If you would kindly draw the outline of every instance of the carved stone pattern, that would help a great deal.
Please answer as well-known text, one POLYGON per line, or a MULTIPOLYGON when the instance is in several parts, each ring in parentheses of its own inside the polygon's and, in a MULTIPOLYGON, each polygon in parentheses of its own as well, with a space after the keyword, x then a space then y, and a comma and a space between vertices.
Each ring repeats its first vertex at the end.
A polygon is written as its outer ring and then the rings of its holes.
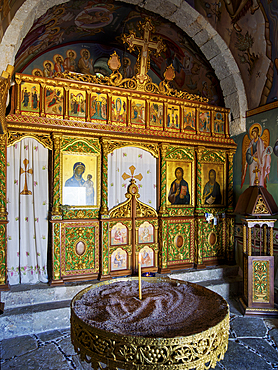
POLYGON ((159 150, 158 145, 149 143, 135 142, 112 141, 111 141, 110 140, 107 144, 107 151, 108 153, 112 153, 115 149, 117 149, 128 146, 134 146, 140 148, 149 152, 156 158, 160 157, 159 156, 159 150))
POLYGON ((195 262, 191 258, 191 223, 184 221, 182 223, 173 221, 172 222, 168 221, 168 228, 167 232, 168 238, 167 237, 168 249, 168 262, 180 261, 189 262, 195 262), (178 249, 175 243, 175 238, 177 234, 182 235, 184 242, 182 247, 178 249))
POLYGON ((155 210, 151 207, 143 203, 138 200, 137 199, 136 206, 136 216, 139 217, 156 217, 158 216, 155 210))
POLYGON ((269 261, 253 261, 253 302, 265 302, 265 303, 269 302, 270 297, 269 280, 269 261))
POLYGON ((261 195, 259 195, 258 198, 257 203, 255 207, 254 213, 257 214, 266 214, 270 213, 261 195))
POLYGON ((0 224, 0 267, 0 285, 4 285, 5 284, 6 276, 6 225, 4 224, 0 224))
POLYGON ((170 370, 178 370, 193 369, 203 370, 215 367, 217 362, 223 359, 228 347, 229 323, 229 314, 217 325, 210 329, 192 336, 175 338, 169 338, 161 339, 158 343, 155 339, 149 338, 141 338, 116 335, 112 333, 104 334, 104 331, 97 331, 85 324, 77 317, 72 308, 71 315, 72 341, 76 352, 80 355, 81 359, 91 363, 91 365, 94 369, 98 369, 98 363, 101 362, 109 365, 109 370, 114 370, 121 368, 132 370, 140 369, 151 370, 158 370, 162 368, 166 368, 170 370))
POLYGON ((92 140, 83 139, 79 139, 68 137, 63 137, 63 139, 61 145, 61 149, 64 151, 78 152, 89 153, 100 153, 100 148, 99 141, 98 139, 92 140))
POLYGON ((35 139, 36 140, 46 148, 50 150, 52 150, 53 147, 53 143, 50 135, 47 134, 43 135, 32 133, 22 133, 10 131, 8 133, 7 146, 10 146, 21 140, 26 137, 30 137, 35 139))
POLYGON ((54 231, 53 236, 53 278, 54 280, 58 280, 61 278, 60 263, 60 257, 61 259, 60 250, 60 223, 55 223, 53 227, 54 231))
POLYGON ((167 160, 168 159, 181 159, 193 161, 194 159, 194 148, 188 148, 190 147, 185 148, 181 148, 169 146, 166 155, 167 160))

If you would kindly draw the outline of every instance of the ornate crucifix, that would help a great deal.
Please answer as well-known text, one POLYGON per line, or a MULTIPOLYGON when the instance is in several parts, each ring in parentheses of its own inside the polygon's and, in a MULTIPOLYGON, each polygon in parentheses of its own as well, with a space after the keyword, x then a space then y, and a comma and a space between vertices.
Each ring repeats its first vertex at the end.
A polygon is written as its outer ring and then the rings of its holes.
POLYGON ((30 169, 30 167, 27 171, 27 167, 29 163, 29 160, 25 158, 23 161, 23 162, 25 169, 24 171, 22 167, 20 167, 20 174, 25 174, 25 180, 24 187, 23 191, 19 194, 24 195, 31 195, 32 193, 32 191, 28 190, 27 183, 27 173, 29 174, 33 174, 33 169, 30 169))
POLYGON ((129 45, 128 49, 130 52, 134 51, 135 45, 139 49, 140 53, 137 62, 140 66, 139 71, 136 76, 138 79, 140 84, 144 85, 148 79, 147 73, 149 69, 150 59, 150 49, 155 50, 157 55, 158 55, 165 49, 165 45, 160 37, 157 38, 157 41, 153 41, 151 37, 151 32, 155 32, 155 28, 147 17, 145 23, 139 22, 139 29, 142 29, 144 32, 143 38, 136 37, 135 32, 131 31, 128 36, 124 34, 122 37, 123 42, 129 45))
POLYGON ((126 180, 129 178, 133 179, 134 178, 139 180, 140 181, 141 181, 143 177, 141 173, 137 175, 134 175, 135 169, 136 169, 133 165, 129 167, 131 174, 132 175, 129 175, 124 172, 122 176, 123 179, 126 180))

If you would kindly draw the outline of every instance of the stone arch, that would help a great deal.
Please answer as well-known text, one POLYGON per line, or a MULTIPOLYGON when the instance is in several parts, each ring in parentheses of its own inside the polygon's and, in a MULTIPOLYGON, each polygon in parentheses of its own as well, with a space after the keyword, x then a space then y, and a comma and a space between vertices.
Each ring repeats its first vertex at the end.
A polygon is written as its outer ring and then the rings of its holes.
MULTIPOLYGON (((225 102, 225 106, 231 109, 230 130, 231 135, 235 135, 245 131, 245 113, 248 108, 246 95, 244 86, 238 66, 230 50, 225 42, 217 32, 204 17, 194 9, 184 0, 150 0, 120 0, 123 2, 139 6, 160 15, 164 18, 174 23, 196 42, 213 68, 220 82, 225 102)), ((45 0, 26 0, 18 10, 6 31, 0 45, 0 54, 2 57, 0 63, 0 71, 5 70, 8 64, 14 64, 16 54, 24 37, 32 26, 35 20, 45 13, 50 7, 64 3, 70 0, 50 0, 46 2, 45 0)))

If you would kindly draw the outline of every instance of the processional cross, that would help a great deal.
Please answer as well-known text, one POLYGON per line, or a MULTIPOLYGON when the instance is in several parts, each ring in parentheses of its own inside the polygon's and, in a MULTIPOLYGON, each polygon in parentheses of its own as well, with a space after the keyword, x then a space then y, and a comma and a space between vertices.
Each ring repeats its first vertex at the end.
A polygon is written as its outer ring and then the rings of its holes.
POLYGON ((30 167, 27 171, 27 167, 29 163, 29 160, 25 158, 23 161, 23 165, 24 164, 25 169, 24 171, 22 167, 20 167, 20 175, 25 174, 25 179, 24 188, 22 192, 19 194, 24 195, 31 195, 32 193, 32 191, 28 190, 27 183, 27 173, 29 174, 33 174, 33 169, 30 169, 30 167))
POLYGON ((135 45, 139 49, 140 53, 137 62, 140 66, 139 71, 136 76, 138 79, 140 84, 144 85, 148 79, 147 73, 149 69, 150 49, 155 50, 157 55, 158 55, 165 49, 165 45, 160 37, 157 38, 157 41, 153 41, 151 37, 151 32, 155 32, 155 28, 147 17, 145 23, 139 22, 139 29, 142 29, 144 32, 143 38, 137 38, 134 31, 130 31, 130 33, 128 36, 124 34, 122 37, 123 42, 129 45, 128 49, 130 52, 134 51, 135 45))

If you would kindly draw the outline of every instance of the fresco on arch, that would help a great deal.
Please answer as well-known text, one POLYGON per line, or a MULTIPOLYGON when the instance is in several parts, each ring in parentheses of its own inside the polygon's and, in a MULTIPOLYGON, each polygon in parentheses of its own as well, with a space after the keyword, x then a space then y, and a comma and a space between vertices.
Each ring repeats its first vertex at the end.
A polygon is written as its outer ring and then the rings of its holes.
POLYGON ((224 0, 220 1, 210 0, 186 0, 188 4, 197 10, 216 30, 223 39, 229 48, 239 68, 245 86, 248 103, 248 109, 253 109, 277 99, 278 67, 278 2, 273 0, 224 0), (266 82, 266 75, 270 78, 266 82), (252 85, 252 89, 247 88, 252 85))
POLYGON ((172 64, 175 69, 175 79, 171 82, 174 88, 207 97, 211 104, 224 105, 223 98, 219 82, 215 75, 213 70, 196 44, 182 31, 176 26, 157 15, 146 11, 141 8, 127 4, 122 4, 109 0, 100 2, 95 0, 77 2, 73 0, 67 3, 56 6, 50 9, 36 21, 23 41, 16 57, 15 68, 17 72, 52 78, 56 72, 64 72, 68 71, 81 73, 109 75, 112 71, 107 67, 107 62, 114 49, 120 57, 121 63, 120 71, 124 77, 130 78, 137 74, 136 65, 138 51, 129 52, 121 39, 121 35, 130 31, 134 31, 137 37, 141 37, 138 27, 138 22, 149 16, 156 29, 155 36, 160 36, 167 48, 158 58, 151 53, 150 69, 148 73, 154 82, 158 83, 164 79, 163 75, 167 67, 172 64))

